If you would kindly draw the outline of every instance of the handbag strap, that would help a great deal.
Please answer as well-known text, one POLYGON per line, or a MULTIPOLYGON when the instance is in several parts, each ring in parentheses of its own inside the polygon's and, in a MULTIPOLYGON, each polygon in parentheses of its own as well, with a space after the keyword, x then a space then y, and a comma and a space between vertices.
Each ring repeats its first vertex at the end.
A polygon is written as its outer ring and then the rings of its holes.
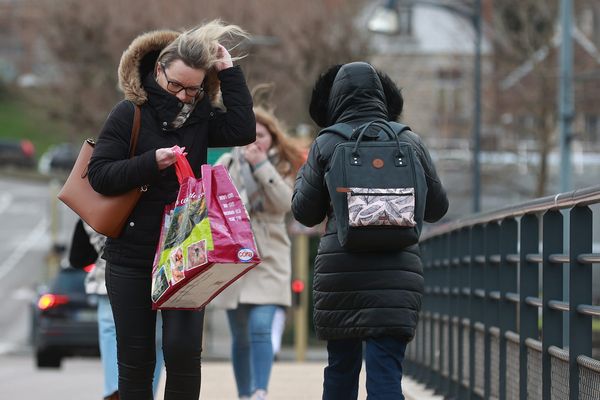
POLYGON ((134 104, 134 118, 132 127, 129 154, 129 158, 133 158, 137 144, 141 122, 141 111, 139 105, 134 104))

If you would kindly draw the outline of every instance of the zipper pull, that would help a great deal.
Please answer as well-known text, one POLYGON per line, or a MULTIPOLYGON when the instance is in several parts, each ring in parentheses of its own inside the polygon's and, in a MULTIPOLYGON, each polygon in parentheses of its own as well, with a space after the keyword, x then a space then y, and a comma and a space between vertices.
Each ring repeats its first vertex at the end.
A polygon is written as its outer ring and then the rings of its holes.
POLYGON ((336 192, 341 193, 350 193, 353 191, 349 188, 343 187, 337 187, 336 190, 336 192))

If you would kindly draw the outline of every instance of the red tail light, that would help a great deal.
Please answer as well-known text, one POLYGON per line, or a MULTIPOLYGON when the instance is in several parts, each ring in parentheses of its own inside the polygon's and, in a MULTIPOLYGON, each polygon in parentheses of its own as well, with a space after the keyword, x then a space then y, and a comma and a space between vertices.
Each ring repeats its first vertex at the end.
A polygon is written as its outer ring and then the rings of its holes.
POLYGON ((88 265, 83 268, 84 271, 88 273, 92 271, 95 267, 95 263, 88 265))
POLYGON ((295 293, 299 293, 303 292, 305 286, 303 281, 299 279, 294 279, 292 282, 291 287, 292 285, 292 291, 295 293))
POLYGON ((59 305, 66 304, 69 302, 69 297, 65 295, 45 294, 40 297, 38 301, 38 308, 41 310, 46 310, 55 307, 59 305))
POLYGON ((32 157, 35 153, 35 148, 32 142, 28 140, 25 139, 21 141, 21 148, 23 153, 28 157, 32 157))

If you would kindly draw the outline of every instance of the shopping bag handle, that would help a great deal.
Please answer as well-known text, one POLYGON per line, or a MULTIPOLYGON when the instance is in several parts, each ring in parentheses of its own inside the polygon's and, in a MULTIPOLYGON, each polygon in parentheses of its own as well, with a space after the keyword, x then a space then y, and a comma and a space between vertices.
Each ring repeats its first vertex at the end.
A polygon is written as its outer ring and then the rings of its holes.
POLYGON ((176 161, 175 166, 176 173, 179 183, 182 184, 185 179, 189 177, 195 178, 195 175, 188 161, 185 153, 182 148, 176 145, 176 146, 171 147, 176 157, 176 161))
POLYGON ((212 166, 209 164, 203 164, 201 167, 201 173, 202 185, 204 189, 205 196, 205 200, 207 209, 210 209, 212 198, 212 166))
MULTIPOLYGON (((217 175, 223 174, 227 175, 227 179, 230 179, 224 166, 220 165, 212 166, 208 164, 205 164, 201 166, 202 179, 201 179, 205 195, 206 206, 209 211, 214 209, 214 206, 211 204, 213 200, 217 200, 216 206, 220 209, 221 213, 224 211, 217 198, 218 194, 213 192, 213 190, 218 190, 217 186, 213 189, 213 182, 217 175)), ((231 224, 227 217, 222 216, 222 223, 223 226, 219 228, 222 230, 226 227, 227 235, 230 235, 234 242, 239 243, 244 242, 244 238, 240 234, 231 224)), ((243 206, 240 199, 240 206, 243 206)), ((231 183, 232 187, 233 183, 231 183)))

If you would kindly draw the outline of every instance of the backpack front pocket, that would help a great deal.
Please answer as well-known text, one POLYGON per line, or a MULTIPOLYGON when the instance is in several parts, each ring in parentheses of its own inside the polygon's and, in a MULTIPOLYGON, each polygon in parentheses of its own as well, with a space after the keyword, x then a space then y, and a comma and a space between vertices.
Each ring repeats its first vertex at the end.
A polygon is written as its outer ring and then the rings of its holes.
POLYGON ((347 194, 349 226, 354 227, 377 226, 386 226, 415 227, 416 223, 414 215, 415 205, 415 193, 414 188, 354 188, 343 189, 347 194))

